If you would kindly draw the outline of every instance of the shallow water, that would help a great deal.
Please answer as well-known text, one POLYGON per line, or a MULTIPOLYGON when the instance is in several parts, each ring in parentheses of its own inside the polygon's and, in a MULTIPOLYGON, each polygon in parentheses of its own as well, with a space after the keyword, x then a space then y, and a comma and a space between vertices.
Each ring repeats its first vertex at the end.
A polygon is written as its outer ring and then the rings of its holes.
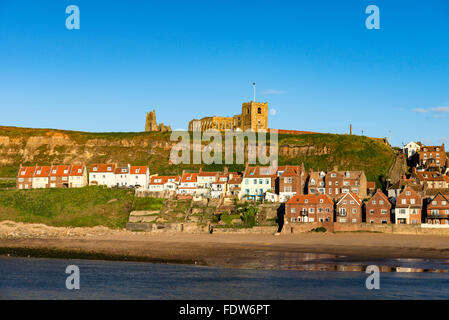
POLYGON ((0 257, 0 299, 449 299, 449 273, 380 273, 380 290, 369 290, 364 286, 368 274, 361 272, 306 271, 288 270, 253 270, 231 269, 198 266, 106 261, 0 257), (66 266, 75 264, 80 268, 80 290, 69 290, 65 288, 66 277, 65 270, 66 266))

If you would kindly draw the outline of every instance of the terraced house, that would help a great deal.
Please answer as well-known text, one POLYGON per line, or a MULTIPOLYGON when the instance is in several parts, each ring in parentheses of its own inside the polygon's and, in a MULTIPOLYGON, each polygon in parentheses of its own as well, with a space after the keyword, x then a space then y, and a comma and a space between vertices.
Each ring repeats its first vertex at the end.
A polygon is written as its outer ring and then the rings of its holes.
POLYGON ((377 224, 387 224, 391 223, 391 211, 392 205, 386 195, 379 189, 378 189, 374 195, 370 200, 366 202, 366 223, 377 224))
POLYGON ((69 187, 70 165, 57 165, 51 167, 50 176, 50 188, 56 188, 69 187))
POLYGON ((363 204, 359 197, 354 192, 349 192, 342 195, 336 205, 336 223, 362 223, 362 206, 363 204))
POLYGON ((290 223, 301 222, 333 222, 334 203, 328 195, 296 195, 286 202, 284 220, 286 224, 290 223))
POLYGON ((436 167, 445 166, 446 162, 447 156, 445 152, 445 145, 443 142, 442 146, 425 146, 421 145, 419 152, 418 150, 419 160, 419 165, 427 167, 436 166, 436 167))
POLYGON ((36 169, 33 176, 32 181, 32 188, 34 189, 43 188, 47 188, 50 186, 49 181, 49 177, 52 166, 40 166, 36 165, 36 169))
POLYGON ((445 224, 445 225, 449 224, 449 198, 440 193, 439 193, 429 201, 427 208, 427 215, 426 222, 429 224, 445 224))
POLYGON ((83 165, 63 165, 41 166, 37 165, 32 167, 20 167, 17 178, 17 189, 60 188, 68 188, 83 187, 87 185, 87 176, 86 167, 83 165))
POLYGON ((247 167, 244 173, 242 182, 241 187, 241 192, 239 198, 245 198, 248 200, 261 200, 264 198, 264 194, 268 191, 274 191, 275 187, 275 180, 277 176, 272 167, 264 167, 256 166, 254 167, 247 167))
POLYGON ((32 184, 34 173, 36 168, 35 166, 23 167, 20 165, 16 181, 16 188, 19 189, 30 189, 32 188, 32 184))
POLYGON ((278 177, 276 180, 276 184, 278 187, 276 191, 279 195, 279 198, 282 199, 281 202, 285 202, 292 197, 297 194, 304 194, 304 191, 306 178, 303 166, 282 166, 278 168, 278 177))
POLYGON ((352 192, 358 195, 362 199, 367 198, 367 180, 364 171, 339 171, 338 167, 334 167, 334 169, 326 174, 324 179, 325 183, 325 191, 327 195, 334 199, 338 199, 341 194, 344 193, 352 192))
POLYGON ((420 194, 411 187, 407 186, 396 199, 395 218, 395 224, 420 224, 422 217, 422 198, 420 194))
POLYGON ((116 181, 115 170, 118 165, 111 163, 107 164, 95 164, 91 165, 89 172, 89 185, 94 185, 112 187, 116 185, 116 181))

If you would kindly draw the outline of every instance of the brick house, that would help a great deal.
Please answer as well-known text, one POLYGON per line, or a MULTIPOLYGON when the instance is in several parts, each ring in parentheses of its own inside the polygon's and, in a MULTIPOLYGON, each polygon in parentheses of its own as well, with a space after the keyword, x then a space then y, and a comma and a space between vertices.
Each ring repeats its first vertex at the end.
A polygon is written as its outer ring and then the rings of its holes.
POLYGON ((422 171, 418 172, 414 171, 414 176, 418 183, 422 185, 424 188, 424 190, 433 189, 442 189, 449 188, 449 177, 445 175, 443 175, 436 171, 422 171))
POLYGON ((49 177, 52 166, 40 166, 36 165, 36 169, 33 176, 32 181, 32 188, 48 188, 50 183, 49 181, 49 177))
POLYGON ((305 174, 303 168, 300 166, 283 166, 278 168, 278 175, 276 185, 278 190, 276 190, 280 197, 280 199, 284 199, 283 202, 293 197, 294 195, 299 194, 299 195, 304 194, 305 182, 305 174))
POLYGON ((320 172, 315 172, 311 170, 310 169, 309 173, 307 185, 307 190, 308 194, 325 194, 325 179, 326 173, 322 171, 320 172))
POLYGON ((87 170, 86 166, 84 165, 72 165, 70 170, 69 181, 69 188, 77 188, 84 187, 88 185, 87 170))
POLYGON ((440 193, 439 193, 429 201, 427 207, 427 213, 426 222, 429 224, 449 224, 449 198, 440 193))
POLYGON ((389 200, 385 194, 379 189, 378 189, 374 196, 370 200, 366 202, 366 223, 372 223, 387 224, 391 223, 391 210, 392 206, 389 200))
POLYGON ((64 188, 62 187, 69 188, 70 165, 52 165, 49 177, 50 180, 48 188, 52 188, 64 188))
POLYGON ((362 223, 362 202, 356 193, 349 192, 342 195, 336 205, 336 223, 362 223))
POLYGON ((287 201, 285 207, 285 213, 284 217, 285 223, 304 222, 333 222, 333 212, 334 204, 331 198, 326 195, 320 195, 296 195, 287 201))
POLYGON ((445 166, 446 162, 447 156, 445 152, 445 145, 443 142, 442 146, 425 146, 421 145, 421 147, 419 151, 418 150, 419 160, 419 165, 422 166, 429 166, 429 164, 433 165, 438 167, 445 166))
POLYGON ((334 169, 326 174, 324 179, 325 183, 325 191, 327 195, 334 199, 338 199, 340 194, 344 193, 353 192, 359 196, 359 198, 363 199, 367 197, 367 180, 364 171, 339 171, 338 167, 334 167, 334 169))
POLYGON ((395 224, 421 224, 422 210, 422 198, 420 194, 411 187, 407 186, 399 195, 396 200, 395 217, 395 224))
POLYGON ((33 178, 36 167, 37 166, 26 167, 22 167, 22 165, 20 165, 16 180, 16 188, 19 189, 31 189, 32 187, 33 178))

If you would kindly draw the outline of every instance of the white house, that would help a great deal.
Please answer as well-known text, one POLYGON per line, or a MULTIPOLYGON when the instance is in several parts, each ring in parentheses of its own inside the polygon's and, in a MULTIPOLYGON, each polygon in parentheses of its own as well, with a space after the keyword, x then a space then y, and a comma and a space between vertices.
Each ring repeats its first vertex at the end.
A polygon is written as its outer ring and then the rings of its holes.
POLYGON ((87 174, 87 170, 85 165, 72 165, 71 168, 69 178, 69 187, 72 188, 77 188, 87 186, 88 182, 87 174))
POLYGON ((129 184, 130 176, 130 169, 129 165, 125 167, 117 167, 114 172, 115 176, 115 186, 120 187, 127 187, 131 184, 129 184))
POLYGON ((246 197, 247 200, 260 200, 264 198, 264 194, 268 191, 274 191, 272 185, 272 178, 276 178, 276 173, 272 172, 272 168, 268 167, 262 167, 256 166, 254 167, 248 167, 245 171, 242 182, 241 187, 239 198, 246 197))
POLYGON ((32 179, 32 188, 48 188, 49 184, 49 179, 51 168, 51 166, 36 166, 36 167, 33 178, 32 179))
POLYGON ((180 176, 156 176, 158 175, 150 177, 150 182, 148 187, 149 191, 176 191, 180 182, 180 176))
POLYGON ((197 179, 198 173, 183 173, 180 184, 179 185, 177 190, 177 194, 185 195, 189 194, 192 195, 197 193, 197 179))
POLYGON ((94 164, 90 166, 89 175, 89 185, 101 185, 109 187, 113 187, 116 183, 116 179, 115 174, 116 164, 94 164))
POLYGON ((222 197, 226 194, 227 190, 228 175, 226 174, 224 175, 220 175, 218 176, 218 180, 212 183, 211 186, 211 197, 214 198, 218 198, 222 197))
POLYGON ((409 160, 420 150, 420 146, 419 144, 412 141, 411 141, 403 147, 403 152, 409 160))
POLYGON ((150 172, 148 166, 132 166, 128 165, 129 169, 129 185, 137 187, 142 187, 147 188, 148 185, 150 180, 150 172))

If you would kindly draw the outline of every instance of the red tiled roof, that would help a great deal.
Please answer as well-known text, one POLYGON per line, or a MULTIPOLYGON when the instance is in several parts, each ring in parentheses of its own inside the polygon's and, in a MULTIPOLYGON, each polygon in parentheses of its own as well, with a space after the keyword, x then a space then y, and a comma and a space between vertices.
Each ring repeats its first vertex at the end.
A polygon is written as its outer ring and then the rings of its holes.
POLYGON ((51 167, 50 176, 55 177, 69 176, 70 174, 70 165, 55 165, 51 167), (66 172, 66 173, 64 172, 65 170, 66 172))
POLYGON ((114 171, 115 174, 128 174, 129 172, 129 171, 128 167, 117 167, 114 171))
POLYGON ((23 178, 32 178, 34 174, 35 170, 36 167, 34 166, 30 167, 22 167, 20 168, 18 173, 18 177, 23 178))
POLYGON ((267 178, 276 177, 276 174, 271 167, 264 167, 256 166, 254 167, 248 167, 244 174, 244 178, 267 178))
POLYGON ((180 177, 178 176, 152 176, 150 180, 150 185, 162 185, 168 182, 169 179, 176 179, 175 182, 175 183, 179 183, 180 177), (157 180, 161 180, 160 182, 156 182, 157 180))
POLYGON ((48 177, 50 174, 51 166, 36 166, 36 170, 34 176, 35 177, 48 177))
POLYGON ((116 165, 114 164, 92 164, 90 168, 89 172, 109 172, 113 173, 115 171, 116 165), (94 170, 94 168, 97 168, 97 170, 94 170), (110 170, 107 169, 110 168, 110 170))
POLYGON ((286 202, 292 204, 297 203, 304 204, 306 203, 305 201, 307 200, 307 204, 319 204, 321 199, 323 200, 323 203, 333 205, 333 201, 332 200, 329 196, 321 194, 317 195, 311 194, 307 195, 296 195, 286 202))
POLYGON ((346 193, 340 196, 340 197, 338 201, 338 203, 341 203, 339 202, 345 198, 350 197, 352 197, 360 206, 362 203, 362 202, 359 197, 358 195, 351 191, 351 192, 346 193))
POLYGON ((184 173, 182 177, 181 183, 182 182, 197 182, 197 179, 198 173, 184 173), (187 178, 189 178, 190 177, 189 181, 187 178))
POLYGON ((72 165, 70 173, 70 176, 82 176, 84 172, 85 168, 85 166, 83 165, 72 165), (79 171, 80 170, 82 171, 79 171))
POLYGON ((205 177, 211 177, 216 176, 220 173, 218 172, 207 172, 201 171, 203 172, 198 173, 198 176, 205 177))
POLYGON ((376 183, 374 182, 367 182, 367 188, 370 189, 375 189, 376 187, 376 183))
POLYGON ((130 173, 134 175, 137 174, 146 174, 148 167, 146 166, 131 166, 130 169, 130 173))

